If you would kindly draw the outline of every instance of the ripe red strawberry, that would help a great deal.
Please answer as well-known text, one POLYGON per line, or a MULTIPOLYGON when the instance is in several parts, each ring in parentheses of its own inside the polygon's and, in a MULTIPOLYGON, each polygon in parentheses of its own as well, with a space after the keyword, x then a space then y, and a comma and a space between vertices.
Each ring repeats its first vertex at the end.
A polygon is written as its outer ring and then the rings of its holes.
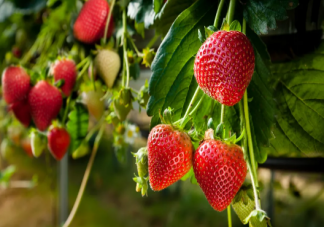
POLYGON ((172 126, 164 124, 161 124, 154 127, 151 131, 148 138, 148 157, 149 179, 151 187, 154 191, 158 191, 163 189, 169 186, 177 181, 183 177, 190 169, 192 165, 192 159, 193 147, 191 141, 189 137, 186 133, 178 131, 172 128, 172 126))
MULTIPOLYGON (((109 6, 106 0, 88 0, 84 5, 80 12, 76 21, 73 28, 74 36, 80 41, 85 43, 90 44, 94 43, 104 36, 105 25, 109 11, 109 6)), ((107 37, 110 37, 112 34, 114 26, 113 18, 111 17, 109 28, 107 33, 107 37)))
POLYGON ((218 140, 210 139, 207 138, 198 148, 195 153, 193 161, 193 167, 196 178, 208 201, 213 208, 218 211, 224 210, 231 202, 242 185, 244 181, 247 171, 247 166, 243 156, 242 148, 234 144, 230 145, 218 140))
POLYGON ((2 84, 3 94, 5 101, 9 104, 11 104, 15 102, 20 101, 26 98, 30 89, 30 78, 26 71, 21 67, 17 66, 8 66, 4 71, 2 77, 2 84))
POLYGON ((248 39, 243 33, 236 31, 219 31, 212 34, 204 43, 200 48, 195 58, 194 71, 195 76, 200 87, 205 93, 219 102, 228 106, 231 106, 239 102, 250 82, 254 71, 255 59, 252 45, 248 39))
POLYGON ((62 96, 59 90, 45 81, 39 81, 31 90, 28 97, 29 106, 30 106, 31 115, 37 128, 42 131, 46 129, 50 125, 52 120, 56 118, 61 108, 62 104, 62 96))
POLYGON ((70 136, 68 132, 63 128, 53 127, 55 128, 51 128, 47 136, 48 140, 48 147, 50 151, 56 160, 58 160, 58 161, 62 159, 67 151, 70 143, 70 136))
POLYGON ((67 59, 63 59, 61 60, 57 60, 52 67, 51 72, 54 76, 54 80, 57 81, 63 79, 64 83, 61 89, 65 96, 69 96, 71 93, 75 84, 77 76, 77 71, 76 66, 73 60, 67 59))
POLYGON ((31 117, 29 105, 27 99, 24 99, 24 100, 16 102, 10 105, 10 108, 13 112, 16 118, 26 127, 28 127, 31 121, 31 117))

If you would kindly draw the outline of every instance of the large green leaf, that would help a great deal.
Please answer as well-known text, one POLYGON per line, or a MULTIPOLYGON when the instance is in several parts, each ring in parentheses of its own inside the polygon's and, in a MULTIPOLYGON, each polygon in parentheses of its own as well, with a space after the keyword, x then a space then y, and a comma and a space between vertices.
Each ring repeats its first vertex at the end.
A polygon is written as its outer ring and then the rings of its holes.
POLYGON ((276 29, 276 20, 283 20, 287 18, 287 14, 286 9, 292 9, 298 5, 298 0, 248 0, 244 5, 243 13, 244 17, 251 28, 258 34, 264 34, 268 33, 268 29, 276 29))
POLYGON ((184 11, 174 22, 159 48, 152 64, 152 69, 153 73, 149 85, 149 92, 151 96, 148 105, 147 112, 149 116, 153 116, 151 126, 156 125, 159 121, 158 112, 170 106, 174 109, 174 120, 178 120, 186 109, 189 102, 185 102, 189 94, 193 94, 196 85, 190 86, 193 80, 195 80, 193 76, 193 72, 194 56, 197 52, 201 44, 198 38, 197 33, 198 29, 204 26, 212 24, 216 11, 217 3, 211 3, 207 0, 200 0, 184 11), (191 90, 189 92, 189 86, 191 90))
POLYGON ((161 36, 165 36, 170 28, 172 24, 181 12, 182 12, 190 6, 195 1, 193 0, 168 0, 163 6, 161 10, 155 17, 154 27, 155 27, 157 33, 163 35, 161 36))
POLYGON ((278 129, 274 132, 276 138, 271 141, 272 148, 271 151, 276 155, 288 152, 283 148, 289 148, 292 156, 300 155, 315 156, 323 155, 324 149, 324 136, 323 132, 324 128, 324 67, 323 63, 324 59, 324 54, 310 54, 298 60, 287 63, 277 64, 273 65, 273 70, 277 78, 276 97, 278 101, 278 106, 279 112, 277 116, 277 125, 278 129))
POLYGON ((89 116, 88 111, 84 106, 83 104, 77 103, 76 103, 73 110, 70 112, 69 116, 69 120, 67 124, 67 129, 70 135, 71 139, 72 139, 70 149, 71 147, 71 152, 72 152, 77 149, 80 145, 83 139, 86 137, 88 129, 89 116))

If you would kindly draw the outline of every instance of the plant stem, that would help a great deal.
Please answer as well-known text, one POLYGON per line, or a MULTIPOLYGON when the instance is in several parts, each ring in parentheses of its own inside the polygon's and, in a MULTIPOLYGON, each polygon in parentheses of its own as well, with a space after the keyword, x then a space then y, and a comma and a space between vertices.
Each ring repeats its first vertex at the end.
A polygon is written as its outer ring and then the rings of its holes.
POLYGON ((221 13, 225 0, 221 0, 218 6, 217 12, 215 18, 214 23, 214 27, 215 27, 217 28, 219 24, 219 22, 221 18, 221 13))
POLYGON ((114 8, 115 2, 115 0, 112 0, 110 9, 108 15, 105 27, 104 36, 104 44, 106 44, 107 40, 107 35, 110 22, 112 13, 114 8))
POLYGON ((140 52, 139 51, 135 44, 133 40, 129 35, 128 33, 127 35, 128 39, 132 45, 136 53, 139 57, 143 57, 143 54, 140 52))
POLYGON ((231 212, 231 207, 230 204, 227 208, 228 223, 228 227, 232 227, 231 212))
POLYGON ((77 81, 79 81, 79 80, 82 76, 83 74, 89 66, 90 65, 90 61, 87 61, 84 65, 81 71, 80 72, 79 74, 78 72, 77 81))
POLYGON ((84 58, 81 62, 79 62, 76 66, 77 70, 78 69, 82 67, 89 59, 89 57, 84 58))
POLYGON ((193 107, 193 104, 196 100, 198 96, 200 89, 200 88, 198 85, 197 88, 191 100, 185 113, 185 114, 181 120, 181 124, 180 124, 182 127, 185 121, 185 119, 188 115, 193 107))
POLYGON ((130 77, 129 66, 127 54, 127 32, 126 15, 126 10, 123 10, 123 50, 124 58, 126 69, 126 82, 125 87, 128 88, 129 86, 129 79, 130 77))
POLYGON ((224 123, 225 108, 225 106, 223 103, 221 106, 221 116, 220 123, 224 123))
POLYGON ((150 49, 155 43, 159 37, 159 35, 155 34, 155 36, 151 39, 146 47, 150 49))
POLYGON ((230 26, 230 24, 233 20, 234 17, 235 7, 236 0, 230 0, 230 1, 227 17, 227 22, 230 26))
POLYGON ((82 181, 77 197, 72 209, 68 218, 64 224, 63 227, 68 227, 71 223, 76 213, 82 199, 87 183, 93 164, 99 145, 101 139, 104 131, 105 125, 106 124, 102 124, 98 134, 95 140, 95 141, 90 158, 83 178, 82 181))
MULTIPOLYGON (((250 160, 251 165, 253 174, 257 175, 256 174, 256 167, 253 146, 251 131, 250 124, 249 112, 248 105, 247 91, 246 90, 243 97, 244 109, 245 125, 246 129, 248 144, 250 160)), ((255 182, 256 186, 258 186, 258 184, 259 183, 255 182)))
POLYGON ((62 121, 62 124, 65 125, 65 123, 67 116, 70 105, 71 97, 71 95, 70 95, 67 100, 66 103, 66 105, 62 121))

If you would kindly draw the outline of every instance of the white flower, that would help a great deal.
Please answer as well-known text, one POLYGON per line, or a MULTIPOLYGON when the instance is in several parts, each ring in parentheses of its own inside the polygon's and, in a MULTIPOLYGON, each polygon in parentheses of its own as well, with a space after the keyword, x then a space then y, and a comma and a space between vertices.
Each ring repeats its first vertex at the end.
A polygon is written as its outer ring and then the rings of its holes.
POLYGON ((125 142, 129 144, 133 144, 135 140, 135 138, 140 137, 140 130, 138 126, 130 124, 128 124, 125 131, 124 138, 125 138, 125 142))

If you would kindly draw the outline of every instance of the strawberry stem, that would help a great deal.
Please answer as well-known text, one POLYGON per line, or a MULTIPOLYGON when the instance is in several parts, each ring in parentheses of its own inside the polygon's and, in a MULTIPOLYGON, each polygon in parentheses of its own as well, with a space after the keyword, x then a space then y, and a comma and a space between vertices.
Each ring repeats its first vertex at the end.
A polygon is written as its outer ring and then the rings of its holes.
POLYGON ((216 28, 218 27, 221 16, 221 13, 225 0, 221 0, 221 2, 219 4, 215 18, 214 23, 214 27, 216 28))
POLYGON ((230 1, 227 17, 227 23, 230 25, 233 20, 234 16, 235 6, 236 0, 230 0, 230 1))
POLYGON ((229 206, 231 205, 227 206, 227 210, 228 222, 228 227, 232 227, 231 212, 231 206, 229 206))
POLYGON ((137 56, 142 58, 143 57, 143 53, 140 52, 135 44, 133 40, 130 36, 131 35, 127 34, 127 37, 131 44, 132 44, 133 48, 135 51, 137 55, 137 56))
POLYGON ((111 3, 111 5, 108 15, 105 27, 104 36, 104 44, 108 43, 107 42, 107 35, 110 22, 112 13, 114 8, 115 2, 115 0, 112 0, 111 3))
POLYGON ((83 178, 82 181, 76 200, 70 213, 68 218, 62 227, 69 227, 76 213, 81 201, 87 184, 89 177, 94 161, 99 145, 100 142, 105 128, 105 124, 102 124, 97 136, 96 135, 95 141, 90 158, 83 178))
POLYGON ((66 102, 66 106, 64 112, 64 114, 62 120, 62 125, 65 125, 65 123, 67 116, 70 105, 71 98, 71 94, 67 99, 66 102))
POLYGON ((201 98, 195 107, 193 107, 194 102, 195 102, 198 97, 199 91, 200 91, 200 87, 198 85, 197 88, 189 104, 184 116, 182 118, 175 122, 175 124, 180 124, 180 128, 182 129, 188 121, 189 120, 189 116, 193 114, 197 109, 201 103, 204 96, 201 97, 201 98), (191 109, 194 108, 193 110, 191 109))
MULTIPOLYGON (((242 126, 247 130, 243 130, 244 134, 245 134, 243 143, 244 141, 243 151, 245 152, 245 156, 248 157, 249 156, 249 160, 247 160, 247 163, 249 171, 251 176, 251 180, 254 194, 255 206, 256 210, 260 210, 261 208, 259 201, 258 193, 256 188, 258 187, 257 170, 256 163, 254 155, 253 145, 251 132, 250 123, 250 119, 248 105, 248 98, 247 91, 245 91, 243 98, 244 99, 240 101, 240 108, 241 120, 243 124, 242 126), (249 155, 247 155, 247 150, 249 150, 249 155), (250 149, 247 149, 247 145, 248 147, 250 149)), ((243 24, 242 31, 245 35, 246 33, 246 22, 244 18, 243 19, 243 24)))
POLYGON ((123 52, 125 64, 126 70, 126 82, 125 87, 128 88, 129 86, 129 77, 130 79, 129 65, 127 53, 127 32, 126 15, 126 11, 124 8, 123 13, 123 52))
POLYGON ((150 49, 155 43, 160 36, 156 34, 154 36, 149 42, 146 47, 146 48, 150 49))

